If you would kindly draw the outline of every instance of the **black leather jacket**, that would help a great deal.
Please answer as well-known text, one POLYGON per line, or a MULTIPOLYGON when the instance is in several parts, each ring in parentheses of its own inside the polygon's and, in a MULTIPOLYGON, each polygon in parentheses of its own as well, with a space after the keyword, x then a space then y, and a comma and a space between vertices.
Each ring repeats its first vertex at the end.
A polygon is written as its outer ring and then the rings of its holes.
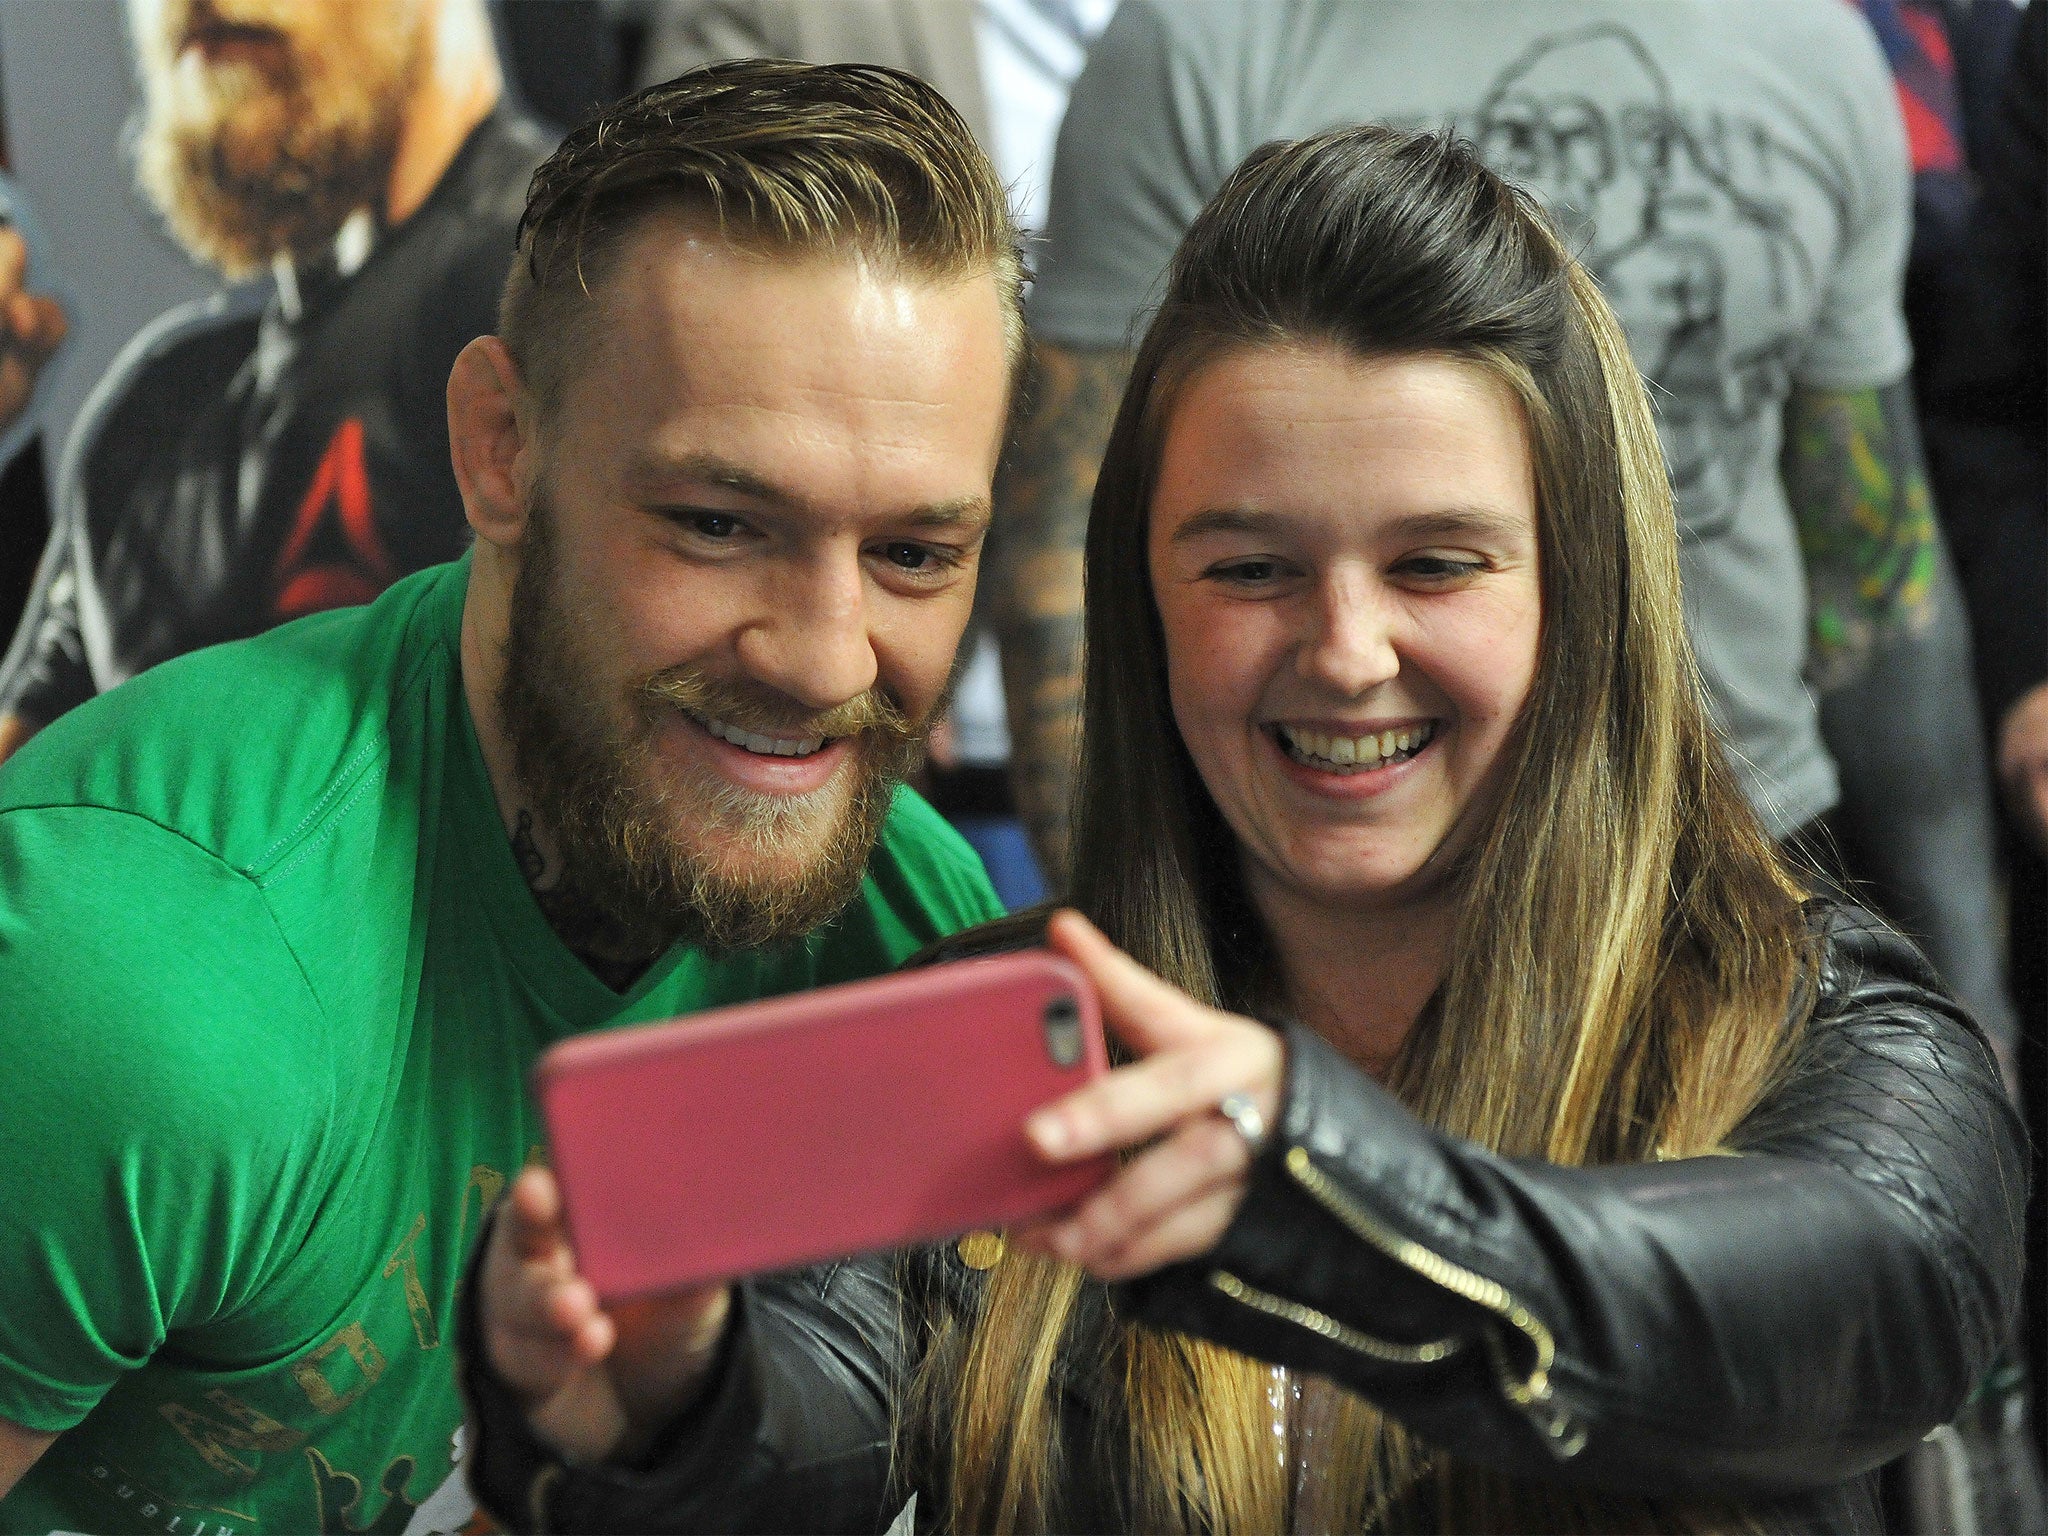
MULTIPOLYGON (((2000 1344, 2020 1294, 2024 1139, 1987 1048, 1907 943, 1859 912, 1826 912, 1818 1004, 1792 1072, 1732 1137, 1733 1156, 1585 1169, 1501 1157, 1428 1129, 1310 1031, 1289 1030, 1283 1120, 1255 1165, 1239 1215, 1213 1254, 1113 1292, 1089 1286, 1075 1337, 1085 1341, 1112 1307, 1343 1383, 1455 1456, 1507 1472, 1656 1496, 1739 1498, 1768 1530, 1877 1530, 1867 1473, 1955 1414, 2000 1344)), ((971 1307, 979 1277, 951 1247, 835 1264, 747 1282, 709 1391, 639 1469, 564 1467, 527 1433, 522 1416, 478 1358, 473 1304, 463 1319, 465 1378, 477 1419, 470 1477, 483 1504, 512 1530, 878 1531, 890 1526, 907 1490, 890 1482, 890 1390, 906 1363, 905 1318, 971 1307)), ((1097 1460, 1103 1416, 1121 1413, 1117 1384, 1082 1363, 1100 1353, 1076 1346, 1057 1374, 1069 1460, 1056 1522, 1070 1531, 1125 1527, 1116 1474, 1097 1460)), ((918 1524, 936 1517, 940 1500, 926 1494, 918 1524)))

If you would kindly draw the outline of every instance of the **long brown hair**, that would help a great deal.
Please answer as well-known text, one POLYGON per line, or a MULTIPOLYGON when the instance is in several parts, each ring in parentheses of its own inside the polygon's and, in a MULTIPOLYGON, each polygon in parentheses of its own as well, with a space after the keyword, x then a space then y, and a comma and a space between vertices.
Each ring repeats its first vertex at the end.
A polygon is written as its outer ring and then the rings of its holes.
MULTIPOLYGON (((1483 366, 1514 392, 1528 417, 1537 486, 1542 615, 1537 676, 1503 760, 1502 788, 1459 871, 1460 904, 1448 973, 1390 1069, 1388 1086, 1430 1123, 1500 1152, 1578 1165, 1699 1154, 1717 1148, 1778 1071, 1808 960, 1798 885, 1740 797, 1714 736, 1682 624, 1672 499, 1646 396, 1613 314, 1539 209, 1453 139, 1365 126, 1264 149, 1237 171, 1187 233, 1142 346, 1097 479, 1087 546, 1086 672, 1071 898, 1137 959, 1198 998, 1238 1009, 1286 1005, 1270 941, 1244 896, 1233 840, 1179 738, 1168 705, 1162 635, 1147 572, 1147 521, 1166 422, 1186 381, 1224 350, 1297 342, 1337 345, 1358 356, 1441 354, 1483 366)), ((949 1522, 956 1531, 1031 1529, 1054 1517, 1061 1442, 1049 1380, 1084 1280, 1072 1270, 1016 1254, 992 1270, 976 1320, 936 1339, 906 1399, 912 1442, 940 1447, 949 1522)), ((1112 1324, 1128 1401, 1127 1510, 1139 1530, 1274 1531, 1289 1523, 1289 1484, 1273 1453, 1266 1367, 1187 1336, 1112 1324)), ((1330 1455, 1338 1529, 1377 1523, 1402 1502, 1423 1500, 1441 1529, 1739 1528, 1739 1511, 1675 1507, 1522 1483, 1431 1453, 1363 1402, 1345 1398, 1330 1455)))

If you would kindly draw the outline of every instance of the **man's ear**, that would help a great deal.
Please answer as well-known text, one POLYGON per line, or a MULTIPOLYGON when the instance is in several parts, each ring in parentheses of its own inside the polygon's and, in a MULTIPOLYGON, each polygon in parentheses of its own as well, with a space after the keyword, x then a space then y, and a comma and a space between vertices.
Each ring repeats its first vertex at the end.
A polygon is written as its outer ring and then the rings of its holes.
POLYGON ((447 387, 447 411, 452 463, 468 521, 479 537, 498 547, 515 548, 523 539, 527 514, 527 489, 533 468, 535 426, 529 410, 522 411, 522 388, 517 368, 507 348, 497 336, 481 336, 468 343, 455 360, 447 387))

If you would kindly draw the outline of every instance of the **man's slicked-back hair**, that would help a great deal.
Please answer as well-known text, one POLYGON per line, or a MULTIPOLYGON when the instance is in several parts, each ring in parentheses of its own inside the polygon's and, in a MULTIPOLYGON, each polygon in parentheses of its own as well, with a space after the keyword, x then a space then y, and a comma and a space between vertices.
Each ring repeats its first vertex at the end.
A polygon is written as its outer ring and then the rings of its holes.
POLYGON ((735 245, 795 255, 841 254, 941 280, 990 273, 997 281, 1013 362, 1022 349, 1021 256, 1004 186, 965 121, 937 90, 912 75, 882 66, 752 59, 713 63, 623 99, 574 130, 534 174, 500 308, 499 333, 543 410, 553 408, 585 345, 592 300, 625 240, 647 214, 662 208, 703 209, 735 245))

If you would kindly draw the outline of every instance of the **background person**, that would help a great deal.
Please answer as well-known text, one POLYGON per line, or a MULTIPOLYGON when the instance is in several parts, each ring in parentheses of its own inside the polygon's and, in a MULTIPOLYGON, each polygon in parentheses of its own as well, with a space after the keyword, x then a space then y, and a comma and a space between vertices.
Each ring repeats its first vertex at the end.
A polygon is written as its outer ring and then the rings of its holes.
POLYGON ((1061 867, 1079 675, 1080 559, 1091 482, 1129 363, 1129 338, 1181 233, 1242 157, 1260 144, 1345 123, 1456 124, 1497 169, 1545 197, 1619 313, 1652 392, 1677 494, 1690 631, 1734 767, 1768 831, 1783 839, 1821 832, 1852 845, 1854 875, 1874 882, 2005 1052, 2013 1044, 1995 910, 1988 770, 1972 716, 1966 623, 1934 520, 1906 376, 1910 354, 1899 302, 1911 203, 1905 145, 1889 75, 1865 23, 1842 0, 1535 0, 1449 6, 1420 0, 1236 4, 1131 0, 1096 43, 1062 126, 1046 250, 1030 304, 1036 378, 1001 485, 1009 529, 990 583, 1005 660, 1019 799, 1040 851, 1061 867))
MULTIPOLYGON (((1811 904, 1739 793, 1706 715, 1683 632, 1673 511, 1646 397, 1600 291, 1538 212, 1453 141, 1361 127, 1261 151, 1229 181, 1181 246, 1106 451, 1089 530, 1087 673, 1074 895, 1135 962, 1071 915, 1054 920, 1051 942, 1090 972, 1134 1062, 1033 1116, 1027 1130, 1050 1159, 1128 1153, 1120 1175, 1069 1215, 1018 1235, 992 1265, 978 1243, 837 1263, 605 1315, 575 1273, 547 1174, 524 1174, 481 1260, 469 1383, 482 1427, 472 1475, 489 1510, 520 1528, 1098 1530, 1876 1530, 1868 1471, 1950 1415, 1976 1381, 2017 1306, 2022 1138, 1989 1049, 1904 943, 1863 915, 1811 904)), ((1022 936, 1016 923, 941 947, 967 953, 1022 936)))
POLYGON ((173 310, 128 343, 83 409, 58 472, 51 541, 0 673, 0 759, 63 711, 163 659, 314 611, 368 600, 399 576, 460 554, 469 538, 449 464, 443 389, 456 352, 491 325, 529 175, 548 147, 540 128, 504 103, 502 78, 484 0, 129 0, 129 23, 144 95, 136 147, 138 181, 180 245, 230 282, 269 272, 275 282, 173 310))
POLYGON ((1018 260, 1001 184, 958 117, 929 87, 887 71, 751 64, 696 75, 624 103, 569 139, 538 175, 498 335, 465 346, 446 387, 456 475, 477 543, 469 557, 404 579, 371 605, 317 616, 159 667, 57 721, 0 770, 1 1080, 15 1086, 0 1150, 0 1531, 459 1530, 470 1519, 453 1354, 455 1288, 482 1214, 542 1139, 525 1083, 537 1052, 568 1034, 882 972, 937 936, 1001 912, 972 852, 899 783, 941 703, 969 610, 1017 346, 1018 260))

